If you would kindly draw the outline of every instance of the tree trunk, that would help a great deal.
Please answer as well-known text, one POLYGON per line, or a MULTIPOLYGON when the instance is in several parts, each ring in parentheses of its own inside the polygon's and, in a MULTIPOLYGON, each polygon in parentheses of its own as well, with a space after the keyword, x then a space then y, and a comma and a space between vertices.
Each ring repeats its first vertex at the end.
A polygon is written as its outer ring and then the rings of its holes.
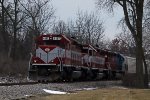
POLYGON ((143 43, 142 38, 142 27, 143 13, 143 8, 144 0, 139 0, 139 2, 136 2, 136 17, 137 15, 136 22, 136 33, 137 31, 136 38, 137 36, 136 41, 136 67, 137 81, 138 82, 137 85, 138 88, 143 88, 147 87, 145 85, 145 79, 143 71, 143 53, 144 55, 142 44, 143 43))
POLYGON ((4 43, 4 50, 3 50, 6 54, 8 51, 9 44, 8 46, 9 43, 8 42, 9 39, 7 38, 9 38, 7 33, 6 30, 5 19, 5 15, 4 4, 4 0, 2 0, 1 3, 2 7, 1 5, 2 9, 2 30, 1 30, 4 43))
POLYGON ((14 23, 14 36, 13 41, 12 52, 12 56, 13 60, 16 60, 16 36, 17 32, 16 29, 16 25, 14 23))
POLYGON ((145 82, 144 80, 145 84, 145 87, 148 88, 149 81, 148 72, 147 65, 144 54, 144 50, 142 48, 143 52, 142 51, 143 55, 142 53, 143 58, 144 68, 144 73, 145 71, 144 76, 145 74, 145 80, 144 78, 145 82))
POLYGON ((17 9, 18 5, 18 0, 14 0, 15 6, 15 18, 13 22, 13 30, 14 34, 13 38, 14 40, 13 41, 12 52, 12 56, 13 60, 16 60, 16 51, 17 45, 16 47, 17 41, 16 42, 17 36, 17 17, 18 13, 17 9))
POLYGON ((137 76, 136 78, 137 84, 135 85, 139 88, 144 88, 145 87, 144 80, 143 67, 143 62, 142 51, 142 47, 141 43, 138 43, 136 47, 136 76, 137 76))

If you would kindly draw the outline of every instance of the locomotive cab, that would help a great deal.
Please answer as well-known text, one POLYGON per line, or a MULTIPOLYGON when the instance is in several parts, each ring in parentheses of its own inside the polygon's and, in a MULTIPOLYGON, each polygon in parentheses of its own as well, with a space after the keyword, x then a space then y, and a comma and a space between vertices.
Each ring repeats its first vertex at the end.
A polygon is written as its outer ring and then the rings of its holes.
POLYGON ((31 57, 29 69, 29 79, 34 80, 55 80, 59 78, 59 75, 56 74, 59 74, 63 70, 62 65, 64 61, 63 61, 64 59, 63 58, 65 53, 64 49, 65 47, 65 43, 67 42, 63 36, 64 35, 58 35, 54 34, 56 35, 42 35, 36 39, 36 46, 34 55, 31 57))
POLYGON ((90 73, 88 75, 93 79, 101 79, 103 76, 103 74, 101 70, 104 66, 105 58, 100 56, 98 52, 93 46, 89 45, 83 45, 82 51, 83 57, 82 62, 84 67, 85 65, 88 69, 88 73, 90 73))

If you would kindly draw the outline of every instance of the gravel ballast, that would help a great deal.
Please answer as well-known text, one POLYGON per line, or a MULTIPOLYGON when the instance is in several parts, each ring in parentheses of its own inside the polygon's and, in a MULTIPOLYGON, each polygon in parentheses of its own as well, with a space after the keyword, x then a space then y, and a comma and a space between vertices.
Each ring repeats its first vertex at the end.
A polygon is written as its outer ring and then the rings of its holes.
POLYGON ((42 95, 46 95, 49 93, 47 93, 42 89, 53 90, 68 92, 73 92, 78 90, 82 90, 86 88, 103 88, 115 86, 119 86, 123 83, 120 81, 94 81, 92 82, 80 82, 64 83, 55 83, 43 84, 39 83, 41 84, 29 85, 22 85, 6 86, 0 86, 0 100, 8 100, 21 98, 25 98, 29 96, 34 96, 42 94, 42 95))

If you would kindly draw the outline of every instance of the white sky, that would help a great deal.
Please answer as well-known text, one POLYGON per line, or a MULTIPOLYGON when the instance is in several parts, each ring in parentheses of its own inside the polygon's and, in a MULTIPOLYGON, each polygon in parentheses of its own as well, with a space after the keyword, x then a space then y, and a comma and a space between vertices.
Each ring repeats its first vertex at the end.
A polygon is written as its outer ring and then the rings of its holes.
POLYGON ((114 14, 114 16, 113 16, 106 12, 100 13, 102 14, 98 13, 96 6, 95 3, 96 0, 52 0, 52 4, 56 10, 56 13, 55 14, 59 20, 60 19, 66 21, 71 19, 74 20, 76 16, 76 14, 78 10, 92 12, 92 11, 95 12, 99 14, 100 18, 100 19, 104 21, 105 31, 105 36, 111 39, 113 39, 116 34, 120 32, 120 31, 117 27, 118 21, 122 18, 123 14, 122 10, 118 8, 117 9, 114 14))

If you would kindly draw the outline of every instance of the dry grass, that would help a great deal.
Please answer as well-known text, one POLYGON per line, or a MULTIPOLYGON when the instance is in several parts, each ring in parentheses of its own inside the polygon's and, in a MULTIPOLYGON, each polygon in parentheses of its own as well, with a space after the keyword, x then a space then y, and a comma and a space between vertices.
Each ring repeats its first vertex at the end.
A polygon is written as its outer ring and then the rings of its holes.
POLYGON ((109 89, 102 89, 87 91, 80 91, 76 93, 69 94, 63 95, 54 95, 44 96, 40 96, 28 99, 31 100, 150 100, 150 89, 117 89, 111 88, 109 89))

